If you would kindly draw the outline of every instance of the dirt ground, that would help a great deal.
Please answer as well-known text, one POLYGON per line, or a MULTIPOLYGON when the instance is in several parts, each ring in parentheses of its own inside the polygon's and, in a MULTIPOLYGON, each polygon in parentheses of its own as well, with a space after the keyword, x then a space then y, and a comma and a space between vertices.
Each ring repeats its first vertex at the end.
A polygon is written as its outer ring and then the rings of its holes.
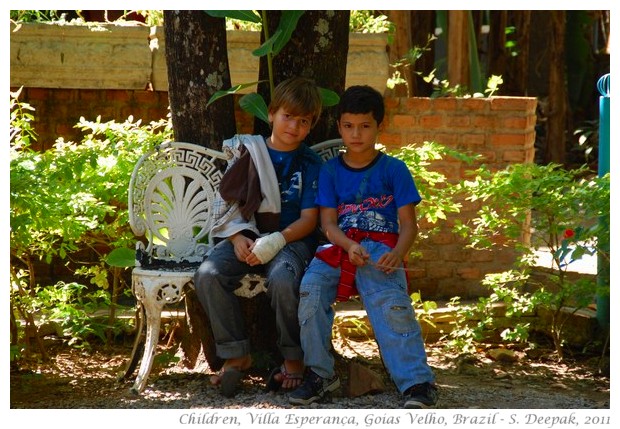
MULTIPOLYGON (((154 367, 145 390, 140 396, 130 393, 131 381, 118 382, 117 377, 123 370, 131 351, 131 344, 85 351, 76 350, 57 344, 48 348, 52 360, 46 365, 35 360, 23 362, 19 367, 12 365, 10 373, 10 409, 120 409, 135 408, 186 409, 291 408, 287 400, 286 392, 264 393, 264 377, 267 370, 255 369, 244 381, 242 392, 233 399, 224 399, 209 382, 210 370, 184 369, 172 364, 154 367)), ((536 355, 523 350, 513 350, 510 359, 491 359, 493 346, 482 348, 473 356, 461 357, 447 352, 442 343, 428 344, 429 362, 435 371, 440 393, 437 409, 610 409, 610 395, 609 361, 598 356, 568 355, 564 363, 558 363, 551 349, 539 349, 536 355)), ((337 368, 342 380, 342 386, 329 401, 311 406, 313 408, 364 409, 396 409, 401 407, 402 401, 382 366, 374 341, 336 341, 334 345, 342 357, 338 362, 337 368), (359 362, 376 372, 385 382, 385 391, 354 397, 347 396, 349 382, 347 368, 352 361, 359 362)), ((159 354, 166 351, 160 346, 159 354)))

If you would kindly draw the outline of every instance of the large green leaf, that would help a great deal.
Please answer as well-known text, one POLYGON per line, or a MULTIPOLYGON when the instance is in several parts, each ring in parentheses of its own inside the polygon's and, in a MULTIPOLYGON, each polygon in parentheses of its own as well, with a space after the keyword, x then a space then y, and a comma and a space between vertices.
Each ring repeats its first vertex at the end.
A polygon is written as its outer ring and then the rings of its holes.
POLYGON ((242 109, 269 124, 268 113, 268 109, 263 97, 256 93, 245 94, 239 101, 239 104, 242 109))
POLYGON ((300 17, 303 15, 304 11, 283 11, 277 28, 273 35, 260 46, 260 47, 253 51, 253 55, 260 57, 272 53, 270 54, 277 55, 289 41, 300 17))
POLYGON ((277 30, 272 37, 271 37, 266 41, 258 48, 252 52, 253 55, 259 57, 264 56, 270 53, 274 53, 274 47, 273 49, 274 44, 281 33, 281 30, 277 30))
POLYGON ((107 256, 105 260, 110 266, 115 267, 130 267, 135 266, 135 250, 127 248, 118 248, 111 251, 107 256))
POLYGON ((208 106, 217 100, 228 95, 232 95, 237 93, 243 89, 257 84, 263 81, 254 82, 236 85, 228 89, 215 92, 209 100, 206 106, 208 106))
POLYGON ((213 17, 220 18, 228 18, 251 22, 256 23, 260 23, 262 22, 261 18, 255 11, 249 10, 242 11, 238 10, 211 10, 207 11, 203 11, 213 17))
POLYGON ((331 90, 325 88, 319 87, 323 107, 328 107, 333 106, 338 104, 340 99, 339 95, 335 92, 331 90))
POLYGON ((282 12, 279 24, 275 34, 274 35, 278 34, 278 36, 274 43, 274 55, 278 54, 281 50, 289 41, 300 17, 304 14, 305 11, 300 11, 286 10, 282 12))

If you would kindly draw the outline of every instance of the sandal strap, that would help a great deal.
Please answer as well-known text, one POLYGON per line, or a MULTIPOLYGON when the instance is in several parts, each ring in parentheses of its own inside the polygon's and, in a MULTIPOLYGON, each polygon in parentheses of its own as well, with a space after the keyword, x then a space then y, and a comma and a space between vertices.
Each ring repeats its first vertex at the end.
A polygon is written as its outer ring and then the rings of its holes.
POLYGON ((284 379, 291 380, 303 380, 303 373, 289 373, 286 369, 285 365, 283 364, 282 364, 280 369, 281 375, 282 375, 284 379))

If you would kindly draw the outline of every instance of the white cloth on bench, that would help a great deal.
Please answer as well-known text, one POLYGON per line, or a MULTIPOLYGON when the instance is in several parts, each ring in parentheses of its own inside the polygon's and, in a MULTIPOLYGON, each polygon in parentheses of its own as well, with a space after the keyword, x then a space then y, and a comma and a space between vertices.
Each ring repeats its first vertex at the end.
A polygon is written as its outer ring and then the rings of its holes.
MULTIPOLYGON (((263 137, 258 135, 235 135, 234 137, 223 142, 223 152, 231 154, 232 158, 228 162, 228 169, 240 158, 240 146, 244 145, 250 154, 259 177, 262 200, 257 212, 268 213, 279 213, 281 209, 280 202, 280 194, 277 177, 263 137)), ((260 236, 260 234, 254 217, 246 221, 242 216, 237 202, 225 201, 217 190, 211 211, 211 238, 226 238, 244 230, 249 230, 260 236)))

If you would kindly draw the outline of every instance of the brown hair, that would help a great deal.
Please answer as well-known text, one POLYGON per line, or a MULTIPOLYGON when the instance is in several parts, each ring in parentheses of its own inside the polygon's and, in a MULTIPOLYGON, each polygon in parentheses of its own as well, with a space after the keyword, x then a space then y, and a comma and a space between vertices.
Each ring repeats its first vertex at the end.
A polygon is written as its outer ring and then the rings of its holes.
POLYGON ((269 108, 269 112, 274 113, 281 107, 285 108, 289 113, 295 116, 306 115, 312 115, 312 127, 318 122, 322 109, 322 102, 319 89, 312 79, 301 77, 292 77, 282 82, 275 88, 273 98, 270 103, 269 108))

